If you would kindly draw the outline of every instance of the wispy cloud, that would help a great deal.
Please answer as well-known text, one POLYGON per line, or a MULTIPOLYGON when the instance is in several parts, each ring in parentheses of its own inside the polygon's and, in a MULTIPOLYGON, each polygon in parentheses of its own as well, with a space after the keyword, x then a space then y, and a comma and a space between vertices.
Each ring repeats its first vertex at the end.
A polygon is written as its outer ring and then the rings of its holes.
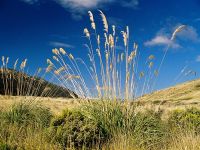
MULTIPOLYGON (((68 11, 71 12, 73 18, 76 19, 81 19, 83 14, 86 14, 88 10, 99 9, 100 9, 109 5, 109 4, 116 3, 120 4, 123 7, 133 8, 137 8, 138 4, 139 4, 139 0, 122 0, 120 1, 116 0, 50 0, 57 3, 68 11)), ((34 4, 36 2, 41 1, 43 0, 21 0, 28 3, 29 4, 34 4)))
POLYGON ((124 7, 130 8, 134 8, 134 9, 138 7, 139 3, 139 0, 132 0, 128 1, 121 1, 121 5, 124 7))
POLYGON ((196 62, 200 62, 200 56, 199 54, 196 58, 196 62))
MULTIPOLYGON (((179 40, 186 41, 196 42, 200 42, 200 38, 198 34, 196 29, 195 28, 191 26, 187 26, 185 29, 180 32, 178 32, 176 36, 178 40, 171 41, 171 33, 170 35, 168 30, 168 33, 166 28, 164 28, 160 29, 157 33, 155 37, 154 37, 150 40, 147 41, 143 44, 146 46, 165 46, 170 45, 172 49, 173 48, 175 49, 183 47, 178 42, 179 40)), ((179 25, 174 26, 172 31, 173 31, 181 24, 177 24, 179 25)))
POLYGON ((96 7, 100 8, 107 4, 108 4, 114 1, 115 0, 53 0, 59 4, 68 11, 72 13, 72 17, 77 20, 82 18, 82 15, 86 13, 87 11, 88 10, 98 8, 96 7))
POLYGON ((29 4, 33 4, 39 1, 40 0, 20 0, 23 1, 29 4))
POLYGON ((164 35, 158 35, 156 36, 152 39, 148 41, 147 41, 143 44, 146 46, 165 46, 169 45, 173 48, 180 48, 180 45, 170 40, 170 38, 164 35))
POLYGON ((64 43, 63 42, 51 41, 49 44, 52 46, 62 48, 74 48, 74 46, 70 44, 64 43))
POLYGON ((187 26, 183 31, 177 34, 178 37, 184 40, 189 40, 195 42, 200 42, 200 38, 198 34, 196 29, 195 28, 191 26, 187 26))

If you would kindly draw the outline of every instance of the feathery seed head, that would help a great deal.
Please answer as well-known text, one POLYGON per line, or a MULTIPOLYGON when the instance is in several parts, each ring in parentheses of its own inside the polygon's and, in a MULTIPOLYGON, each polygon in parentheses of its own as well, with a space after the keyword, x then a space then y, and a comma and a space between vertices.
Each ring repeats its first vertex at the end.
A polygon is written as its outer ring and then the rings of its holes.
POLYGON ((106 17, 102 11, 100 10, 99 10, 101 18, 102 18, 103 23, 104 27, 104 30, 107 34, 108 32, 108 23, 106 17))
POLYGON ((47 73, 51 71, 53 69, 53 65, 49 64, 51 65, 47 65, 49 66, 47 67, 45 72, 47 73))
POLYGON ((101 57, 101 54, 99 49, 96 49, 98 56, 101 57))
POLYGON ((143 71, 141 72, 140 73, 139 77, 141 78, 145 76, 143 75, 145 75, 143 71))
POLYGON ((112 49, 114 46, 114 39, 112 35, 110 33, 109 36, 109 44, 112 49))
POLYGON ((17 59, 14 64, 14 69, 15 71, 17 66, 18 60, 18 59, 17 59))
POLYGON ((135 51, 132 51, 128 58, 128 63, 130 63, 136 55, 137 51, 138 50, 133 50, 135 51))
POLYGON ((91 22, 95 22, 94 21, 93 15, 91 11, 88 11, 88 12, 90 19, 91 22))
POLYGON ((180 26, 176 28, 172 35, 171 40, 174 40, 176 36, 176 34, 182 31, 186 26, 187 25, 180 25, 180 26))
POLYGON ((61 54, 66 55, 66 51, 62 48, 59 49, 61 54))
POLYGON ((52 53, 56 55, 60 55, 59 54, 58 48, 57 50, 56 48, 52 50, 52 53))
POLYGON ((127 33, 123 31, 121 31, 123 37, 124 45, 125 46, 127 46, 127 33))
POLYGON ((89 16, 90 18, 92 30, 93 28, 95 30, 96 29, 96 25, 95 24, 93 15, 91 11, 88 11, 89 16))
POLYGON ((112 25, 113 35, 114 37, 115 35, 115 31, 116 33, 115 29, 115 25, 112 25))
POLYGON ((26 67, 27 59, 24 60, 24 62, 23 60, 20 66, 20 69, 24 69, 26 67))
POLYGON ((108 61, 109 55, 107 51, 106 50, 105 58, 106 56, 106 61, 108 61))
POLYGON ((59 59, 55 56, 53 56, 53 59, 57 61, 58 63, 59 61, 59 59))
POLYGON ((105 48, 107 44, 108 45, 109 45, 108 38, 106 33, 104 33, 105 41, 105 48))
POLYGON ((72 54, 70 52, 69 57, 70 59, 74 60, 74 58, 72 54))
POLYGON ((84 33, 87 38, 90 38, 90 34, 87 28, 84 28, 84 33))
POLYGON ((126 28, 127 38, 129 38, 129 27, 127 25, 126 28))
POLYGON ((2 56, 2 61, 4 67, 5 64, 5 58, 6 57, 2 56))
POLYGON ((73 75, 67 75, 64 77, 68 80, 75 79, 79 79, 80 77, 81 76, 73 75))
POLYGON ((6 63, 7 65, 9 61, 9 57, 7 57, 6 59, 6 63))
POLYGON ((47 59, 47 64, 49 65, 53 65, 53 64, 50 59, 47 59))
POLYGON ((153 66, 153 62, 150 62, 149 64, 149 68, 152 68, 153 66))
POLYGON ((112 70, 113 66, 111 62, 110 65, 110 70, 112 70))
POLYGON ((151 55, 147 58, 150 60, 154 59, 156 57, 153 55, 151 55))
POLYGON ((97 35, 97 44, 100 45, 100 35, 97 35))

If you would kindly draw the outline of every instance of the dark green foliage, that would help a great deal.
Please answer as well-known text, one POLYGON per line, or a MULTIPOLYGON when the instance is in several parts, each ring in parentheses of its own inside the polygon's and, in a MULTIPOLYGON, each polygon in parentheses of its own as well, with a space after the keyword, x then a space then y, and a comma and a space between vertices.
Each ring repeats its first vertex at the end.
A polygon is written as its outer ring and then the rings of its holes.
POLYGON ((191 109, 181 110, 176 110, 172 112, 168 120, 168 124, 169 124, 171 130, 174 131, 179 131, 181 130, 186 131, 190 131, 192 130, 196 132, 196 133, 200 133, 200 110, 196 108, 189 108, 191 109))
POLYGON ((144 111, 146 112, 141 112, 136 115, 133 120, 134 121, 134 125, 133 136, 137 145, 141 146, 139 147, 144 147, 147 149, 151 149, 160 147, 164 144, 164 140, 166 142, 167 133, 167 129, 164 123, 161 119, 160 116, 161 114, 158 113, 153 111, 144 111))
POLYGON ((106 140, 107 136, 106 133, 102 127, 101 127, 99 122, 97 122, 84 114, 83 112, 77 109, 78 110, 65 110, 62 115, 56 118, 52 121, 50 129, 49 128, 50 133, 50 137, 54 139, 52 140, 61 144, 63 148, 69 147, 71 146, 76 148, 85 146, 86 147, 90 147, 101 144, 102 142, 106 140))
POLYGON ((0 142, 0 150, 16 150, 18 148, 14 147, 14 148, 10 146, 10 145, 6 143, 0 142))

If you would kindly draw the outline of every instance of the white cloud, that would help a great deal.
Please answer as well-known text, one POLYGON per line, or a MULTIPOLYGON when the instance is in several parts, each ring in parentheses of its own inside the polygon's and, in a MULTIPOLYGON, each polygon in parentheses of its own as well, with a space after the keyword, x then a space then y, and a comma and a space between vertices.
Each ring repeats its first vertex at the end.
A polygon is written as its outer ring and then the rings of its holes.
POLYGON ((86 14, 88 10, 97 9, 101 8, 110 3, 115 2, 115 0, 53 0, 56 2, 68 11, 72 13, 72 17, 77 20, 81 19, 83 14, 86 14))
MULTIPOLYGON (((99 9, 100 9, 112 3, 117 3, 121 5, 123 7, 136 8, 138 6, 139 2, 139 0, 120 0, 122 1, 114 0, 50 0, 57 3, 67 10, 68 11, 72 13, 72 17, 75 19, 81 19, 83 14, 87 13, 88 10, 99 9)), ((29 4, 34 4, 36 2, 41 1, 43 0, 21 0, 28 3, 29 4)))
POLYGON ((196 58, 196 62, 200 62, 200 56, 199 54, 196 58))
POLYGON ((60 42, 53 41, 49 43, 51 44, 50 45, 55 47, 64 48, 74 48, 74 46, 69 44, 60 42))
POLYGON ((97 6, 102 4, 104 3, 108 3, 114 1, 112 0, 54 0, 57 2, 63 6, 63 7, 70 8, 78 10, 83 9, 88 9, 97 7, 97 6))
MULTIPOLYGON (((186 28, 176 34, 176 39, 173 41, 170 40, 172 35, 172 32, 171 35, 168 28, 163 28, 158 31, 155 37, 154 37, 150 40, 147 41, 143 44, 146 46, 165 46, 169 45, 173 48, 179 48, 183 47, 178 43, 179 40, 186 41, 196 42, 200 42, 200 38, 197 31, 194 27, 190 26, 186 26, 186 28)), ((174 26, 172 31, 174 31, 180 24, 176 26, 174 26)))
POLYGON ((121 1, 121 5, 124 7, 131 8, 137 8, 137 7, 139 4, 139 0, 130 0, 128 1, 121 1))
POLYGON ((144 43, 145 46, 165 46, 169 45, 173 48, 179 48, 180 46, 180 45, 170 40, 170 38, 164 35, 158 35, 156 36, 152 39, 144 43))

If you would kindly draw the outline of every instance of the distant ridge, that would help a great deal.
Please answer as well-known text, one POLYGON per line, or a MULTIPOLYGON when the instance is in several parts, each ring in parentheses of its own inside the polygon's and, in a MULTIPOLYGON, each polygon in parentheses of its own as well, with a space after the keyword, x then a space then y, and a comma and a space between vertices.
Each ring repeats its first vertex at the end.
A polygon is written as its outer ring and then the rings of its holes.
POLYGON ((78 98, 78 95, 68 89, 65 88, 49 82, 41 78, 34 76, 30 76, 25 73, 21 72, 11 69, 1 69, 0 72, 0 94, 3 95, 22 96, 32 96, 51 97, 55 97, 74 98, 78 98))

